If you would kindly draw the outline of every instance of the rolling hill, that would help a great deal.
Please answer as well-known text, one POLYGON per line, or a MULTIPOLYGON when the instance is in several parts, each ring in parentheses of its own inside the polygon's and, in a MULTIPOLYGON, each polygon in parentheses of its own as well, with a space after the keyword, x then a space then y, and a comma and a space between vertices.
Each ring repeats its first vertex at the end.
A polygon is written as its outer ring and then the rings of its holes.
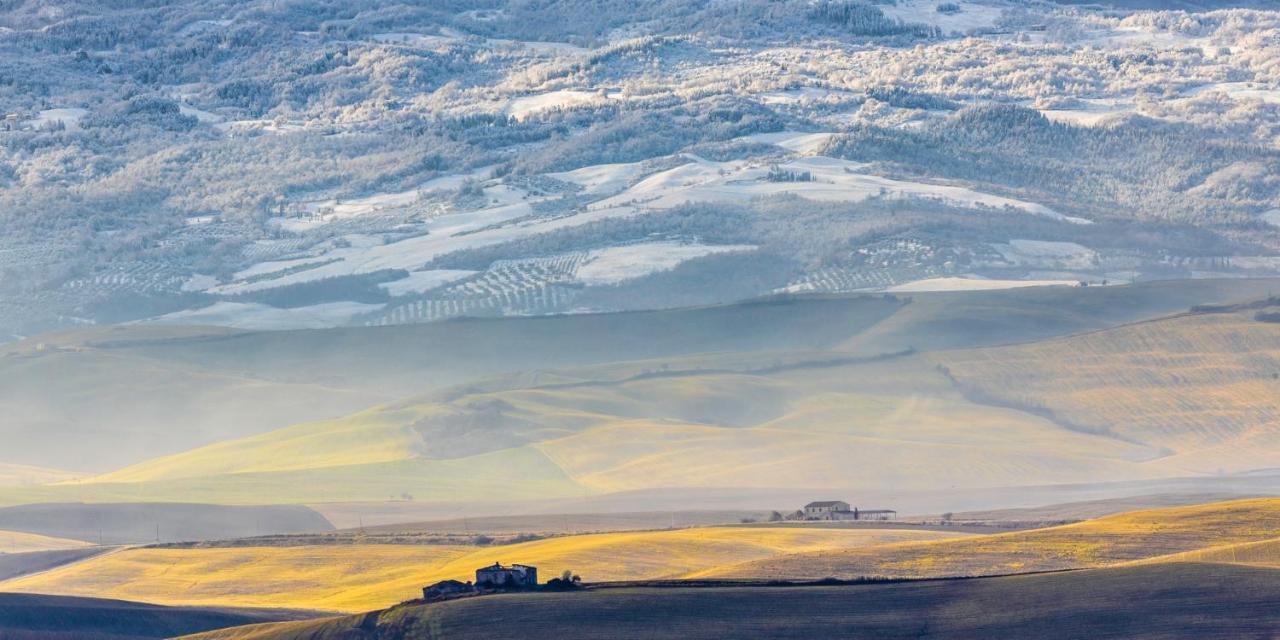
POLYGON ((1262 498, 1131 512, 1063 526, 962 539, 919 543, 906 543, 863 550, 856 549, 818 552, 749 562, 737 566, 721 567, 703 573, 698 577, 812 580, 827 577, 850 579, 868 576, 919 578, 1005 574, 1105 566, 1229 544, 1259 542, 1273 538, 1280 525, 1280 498, 1262 498))
POLYGON ((602 589, 573 593, 514 594, 463 599, 427 605, 408 605, 357 616, 221 630, 192 637, 199 640, 424 640, 428 638, 522 638, 605 637, 627 640, 679 639, 690 640, 747 637, 792 638, 835 637, 861 639, 985 639, 989 638, 1191 640, 1267 637, 1280 623, 1274 600, 1280 596, 1274 569, 1185 563, 1009 577, 845 586, 602 589))
POLYGON ((551 499, 586 496, 659 487, 831 488, 894 484, 902 489, 926 489, 938 484, 974 487, 1016 485, 1035 475, 1037 483, 1158 477, 1141 465, 1159 452, 1139 444, 1067 430, 1037 415, 967 402, 925 359, 913 355, 869 360, 783 355, 755 359, 727 356, 736 364, 726 370, 720 358, 699 358, 696 369, 685 370, 677 360, 616 382, 574 382, 432 397, 383 407, 345 419, 302 425, 159 459, 73 484, 0 491, 0 501, 148 499, 243 503, 375 500, 404 496, 427 501, 551 499))
POLYGON ((209 630, 248 624, 305 618, 309 615, 302 612, 181 607, 165 607, 124 601, 29 594, 0 593, 0 636, 8 640, 134 640, 166 638, 209 630))
MULTIPOLYGON (((1280 324, 1255 320, 1251 310, 1210 313, 1200 311, 1025 344, 869 355, 833 350, 734 352, 595 364, 499 375, 409 398, 336 419, 307 423, 158 458, 80 481, 37 487, 0 489, 0 502, 194 500, 213 503, 324 503, 398 499, 433 503, 570 499, 663 488, 805 489, 853 491, 889 487, 902 491, 1148 480, 1273 468, 1280 459, 1280 445, 1269 440, 1280 409, 1273 392, 1280 369, 1280 324)), ((914 301, 897 313, 879 317, 871 331, 886 330, 914 301)), ((765 303, 763 313, 827 302, 765 303)), ((1122 304, 1108 295, 1096 299, 1103 306, 1122 304)))
MULTIPOLYGON (((467 319, 423 325, 259 332, 217 328, 134 325, 81 329, 0 345, 0 410, 12 418, 0 425, 0 436, 13 445, 0 452, 0 464, 31 465, 100 473, 156 458, 303 423, 336 419, 370 407, 499 376, 516 376, 528 386, 549 375, 537 373, 575 368, 589 380, 621 362, 651 360, 654 368, 697 354, 838 350, 860 356, 924 349, 985 346, 1097 329, 1183 310, 1194 304, 1228 302, 1263 295, 1275 284, 1270 280, 1150 282, 1126 287, 1053 288, 913 294, 891 298, 876 296, 796 297, 704 308, 530 318, 467 319)), ((0 474, 0 487, 71 479, 71 472, 54 474, 16 468, 0 474)), ((128 492, 112 492, 113 500, 129 501, 128 492)))
POLYGON ((419 596, 421 587, 442 579, 473 580, 475 569, 497 561, 535 564, 549 579, 568 569, 594 581, 676 578, 724 564, 806 551, 866 546, 901 541, 942 539, 962 534, 910 529, 819 529, 752 527, 718 527, 566 536, 491 547, 371 544, 314 546, 199 548, 144 548, 127 550, 26 578, 0 583, 0 591, 44 593, 119 598, 165 604, 304 608, 352 612, 389 606, 419 596))
POLYGON ((1204 474, 1280 467, 1280 344, 1280 324, 1255 320, 1256 308, 1236 311, 1201 312, 1026 345, 939 353, 935 357, 967 396, 981 402, 1021 408, 1050 417, 1071 430, 1105 435, 1158 448, 1166 453, 1157 465, 1177 474, 1204 474))

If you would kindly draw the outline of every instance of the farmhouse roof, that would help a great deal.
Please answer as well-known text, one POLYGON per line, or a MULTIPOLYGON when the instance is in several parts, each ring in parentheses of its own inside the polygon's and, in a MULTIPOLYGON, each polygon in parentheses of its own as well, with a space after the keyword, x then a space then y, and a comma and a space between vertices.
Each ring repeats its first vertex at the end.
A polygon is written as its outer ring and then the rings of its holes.
POLYGON ((806 508, 825 507, 829 507, 848 504, 843 501, 816 501, 810 503, 806 505, 806 508))

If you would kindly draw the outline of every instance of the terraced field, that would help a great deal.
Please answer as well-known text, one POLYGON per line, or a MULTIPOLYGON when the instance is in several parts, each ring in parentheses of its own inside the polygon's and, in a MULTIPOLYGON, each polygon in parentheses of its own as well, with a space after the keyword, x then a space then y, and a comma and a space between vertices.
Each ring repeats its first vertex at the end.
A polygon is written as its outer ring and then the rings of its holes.
POLYGON ((592 581, 674 578, 702 572, 714 566, 791 553, 917 540, 943 539, 957 534, 927 531, 720 527, 665 531, 631 532, 563 537, 496 547, 413 545, 344 545, 297 547, 252 547, 193 549, 133 549, 24 579, 0 583, 0 591, 44 593, 127 599, 162 604, 289 607, 341 611, 360 611, 384 607, 419 596, 422 586, 443 579, 473 580, 474 569, 497 561, 535 564, 549 578, 569 569, 592 581))
POLYGON ((1258 542, 1275 538, 1280 526, 1280 499, 1264 498, 1131 512, 1064 526, 963 539, 891 545, 876 548, 827 551, 749 562, 734 567, 721 567, 701 573, 699 577, 787 579, 799 580, 832 577, 847 579, 869 576, 925 578, 934 577, 991 575, 1105 566, 1216 546, 1258 542))

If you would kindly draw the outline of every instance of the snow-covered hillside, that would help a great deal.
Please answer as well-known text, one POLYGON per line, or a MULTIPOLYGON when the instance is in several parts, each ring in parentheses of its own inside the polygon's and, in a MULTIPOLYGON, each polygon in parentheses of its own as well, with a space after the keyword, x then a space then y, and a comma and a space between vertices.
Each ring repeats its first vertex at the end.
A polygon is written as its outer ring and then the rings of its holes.
POLYGON ((271 328, 423 322, 459 316, 565 313, 722 302, 765 295, 1274 274, 1280 179, 1280 11, 1229 8, 1192 13, 1004 0, 749 0, 715 3, 593 1, 396 3, 392 0, 258 4, 228 0, 209 5, 184 0, 152 11, 92 1, 53 11, 22 1, 0 19, 0 51, 16 80, 0 85, 6 108, 0 140, 0 336, 102 322, 195 322, 271 328))

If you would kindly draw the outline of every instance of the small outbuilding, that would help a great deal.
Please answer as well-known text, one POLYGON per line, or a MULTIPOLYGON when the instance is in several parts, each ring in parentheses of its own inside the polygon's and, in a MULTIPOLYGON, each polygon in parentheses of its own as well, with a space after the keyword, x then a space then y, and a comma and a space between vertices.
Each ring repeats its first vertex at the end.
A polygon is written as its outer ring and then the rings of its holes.
POLYGON ((492 565, 476 570, 476 586, 491 588, 525 588, 538 586, 537 567, 517 564, 506 566, 496 563, 492 565))

